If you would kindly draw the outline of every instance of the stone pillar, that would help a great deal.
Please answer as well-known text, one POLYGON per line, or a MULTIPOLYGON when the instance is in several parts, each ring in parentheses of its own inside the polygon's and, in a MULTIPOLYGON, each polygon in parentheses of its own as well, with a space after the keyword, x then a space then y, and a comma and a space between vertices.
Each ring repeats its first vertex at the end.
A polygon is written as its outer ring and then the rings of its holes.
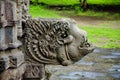
POLYGON ((24 71, 25 67, 24 60, 24 56, 23 52, 18 48, 20 48, 22 44, 18 39, 18 37, 22 36, 22 0, 0 0, 0 80, 21 80, 22 78, 22 76, 25 70, 24 71))
POLYGON ((17 9, 16 2, 15 1, 5 0, 1 0, 0 3, 0 15, 1 13, 0 22, 0 50, 4 50, 8 48, 16 48, 20 46, 21 44, 19 40, 18 42, 17 35, 17 28, 19 24, 20 26, 19 21, 21 20, 17 19, 17 9))

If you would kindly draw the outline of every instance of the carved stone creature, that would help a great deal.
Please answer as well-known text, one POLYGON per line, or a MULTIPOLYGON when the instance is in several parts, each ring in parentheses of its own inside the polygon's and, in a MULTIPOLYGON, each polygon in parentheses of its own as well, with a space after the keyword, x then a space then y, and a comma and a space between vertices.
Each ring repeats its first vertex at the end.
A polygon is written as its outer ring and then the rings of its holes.
POLYGON ((26 21, 25 26, 24 32, 25 37, 24 41, 25 53, 26 57, 25 55, 27 61, 35 63, 53 64, 61 64, 65 66, 77 61, 90 52, 95 48, 89 44, 87 40, 87 36, 86 32, 82 30, 77 27, 75 21, 70 19, 47 19, 39 18, 37 19, 31 19, 26 21))

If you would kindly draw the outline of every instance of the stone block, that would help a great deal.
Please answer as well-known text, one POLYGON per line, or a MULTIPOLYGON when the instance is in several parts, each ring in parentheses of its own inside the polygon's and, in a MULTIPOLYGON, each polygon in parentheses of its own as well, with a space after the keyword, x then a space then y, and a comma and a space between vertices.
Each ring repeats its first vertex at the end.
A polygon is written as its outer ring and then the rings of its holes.
POLYGON ((26 70, 24 76, 25 79, 23 80, 35 80, 33 79, 37 80, 40 80, 44 78, 45 78, 45 71, 44 66, 45 65, 41 64, 30 63, 26 65, 26 70))
POLYGON ((13 69, 8 69, 6 70, 0 74, 0 80, 22 80, 24 72, 25 72, 25 68, 26 68, 25 64, 23 64, 17 68, 13 69))
POLYGON ((20 66, 24 61, 24 56, 22 52, 23 51, 19 51, 15 50, 13 52, 12 50, 12 55, 9 56, 10 69, 11 68, 16 68, 20 66))
POLYGON ((16 68, 20 66, 20 65, 24 63, 24 54, 22 53, 23 52, 17 49, 13 49, 11 50, 1 51, 0 54, 0 72, 1 72, 8 69, 9 68, 16 68))
POLYGON ((8 47, 5 43, 5 29, 4 28, 0 28, 0 50, 4 50, 8 48, 8 47))
POLYGON ((5 70, 9 68, 9 58, 6 56, 2 57, 0 57, 0 73, 5 70))

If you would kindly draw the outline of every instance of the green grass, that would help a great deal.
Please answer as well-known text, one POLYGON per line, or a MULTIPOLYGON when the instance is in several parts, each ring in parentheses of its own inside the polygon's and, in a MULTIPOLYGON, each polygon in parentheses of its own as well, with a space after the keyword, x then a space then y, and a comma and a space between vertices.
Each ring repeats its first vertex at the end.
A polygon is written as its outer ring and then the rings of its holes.
POLYGON ((106 48, 120 48, 120 35, 119 37, 120 33, 120 29, 106 28, 101 28, 90 26, 85 26, 81 27, 81 28, 87 31, 88 35, 88 37, 89 41, 96 45, 96 46, 106 48))
POLYGON ((120 0, 87 0, 87 3, 90 4, 98 4, 103 5, 101 4, 106 5, 119 5, 120 4, 120 0))
MULTIPOLYGON (((69 5, 80 4, 79 0, 38 0, 38 2, 42 2, 47 4, 50 5, 62 5, 60 4, 65 5, 69 5)), ((87 0, 88 5, 89 4, 93 4, 106 5, 119 5, 120 4, 120 0, 87 0)), ((37 0, 30 0, 34 2, 37 0)))
MULTIPOLYGON (((39 4, 41 2, 45 3, 49 5, 68 5, 79 4, 79 0, 38 0, 39 4)), ((32 0, 34 2, 37 0, 32 0)))
POLYGON ((35 6, 31 5, 30 8, 30 13, 34 19, 36 17, 49 18, 61 18, 63 16, 58 15, 56 12, 56 11, 49 10, 44 8, 44 7, 39 6, 35 6))

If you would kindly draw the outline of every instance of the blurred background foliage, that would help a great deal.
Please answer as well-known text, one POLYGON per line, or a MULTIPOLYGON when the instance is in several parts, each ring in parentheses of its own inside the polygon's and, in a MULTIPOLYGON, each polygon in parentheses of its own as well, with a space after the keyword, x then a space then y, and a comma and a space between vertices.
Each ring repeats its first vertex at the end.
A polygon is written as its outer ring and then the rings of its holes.
POLYGON ((88 35, 88 39, 96 46, 98 47, 109 48, 120 48, 120 0, 31 0, 30 3, 31 3, 30 8, 30 13, 34 19, 35 17, 50 18, 70 18, 75 19, 78 23, 78 27, 83 29, 87 31, 88 35), (82 21, 89 22, 87 23, 82 23, 82 21), (94 24, 96 25, 91 25, 91 23, 94 24), (80 25, 83 24, 85 25, 80 25))

